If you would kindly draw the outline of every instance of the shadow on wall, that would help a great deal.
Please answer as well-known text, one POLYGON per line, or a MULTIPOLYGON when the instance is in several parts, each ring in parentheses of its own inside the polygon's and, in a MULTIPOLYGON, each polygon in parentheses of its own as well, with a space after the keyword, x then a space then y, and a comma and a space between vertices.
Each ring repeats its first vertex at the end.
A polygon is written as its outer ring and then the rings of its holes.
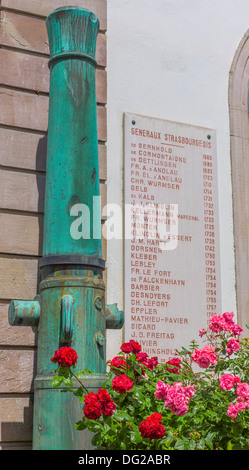
MULTIPOLYGON (((19 422, 1 422, 1 439, 0 450, 32 450, 32 439, 33 417, 33 397, 27 397, 26 400, 29 404, 23 408, 23 419, 19 422), (15 442, 18 436, 18 443, 15 442)), ((16 403, 17 407, 19 403, 17 398, 16 403)), ((16 410, 17 414, 19 414, 19 410, 16 410)), ((25 398, 20 398, 21 401, 25 398)))
MULTIPOLYGON (((30 350, 30 346, 26 348, 22 346, 22 350, 16 349, 11 353, 16 354, 15 364, 17 369, 14 372, 17 381, 19 375, 19 383, 16 382, 14 377, 11 388, 15 394, 15 396, 3 398, 6 402, 4 406, 9 417, 1 422, 1 437, 0 450, 32 450, 33 418, 34 382, 37 370, 37 355, 36 351, 37 341, 37 328, 32 328, 35 335, 34 339, 35 351, 30 350), (12 403, 10 408, 9 399, 12 403)), ((42 256, 43 236, 44 203, 45 195, 45 178, 47 146, 47 134, 39 139, 36 151, 36 181, 38 193, 37 209, 38 211, 38 252, 40 258, 42 256)), ((36 282, 37 280, 36 292, 39 293, 40 271, 38 267, 36 282)), ((15 328, 31 328, 19 326, 15 328)), ((3 411, 3 416, 6 415, 3 411)))
MULTIPOLYGON (((45 180, 46 178, 44 172, 46 169, 47 145, 47 134, 39 139, 36 154, 36 163, 37 177, 36 175, 38 194, 38 211, 40 215, 38 219, 39 223, 39 255, 42 256, 43 240, 43 226, 44 216, 45 190, 45 180)), ((38 290, 40 279, 40 273, 38 273, 38 281, 37 290, 38 290)))

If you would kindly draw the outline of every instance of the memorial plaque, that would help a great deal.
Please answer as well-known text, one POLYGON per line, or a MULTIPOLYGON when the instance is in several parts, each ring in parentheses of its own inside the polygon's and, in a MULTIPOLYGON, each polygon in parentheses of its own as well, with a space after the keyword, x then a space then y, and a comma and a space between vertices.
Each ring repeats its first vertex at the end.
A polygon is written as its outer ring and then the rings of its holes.
POLYGON ((124 204, 125 216, 124 247, 125 341, 132 339, 140 342, 143 351, 151 357, 157 355, 160 362, 165 362, 174 356, 177 349, 188 346, 191 340, 201 340, 198 335, 199 329, 207 327, 207 321, 212 315, 221 313, 221 298, 220 275, 217 178, 216 145, 216 134, 214 130, 190 125, 137 115, 124 113, 124 204))

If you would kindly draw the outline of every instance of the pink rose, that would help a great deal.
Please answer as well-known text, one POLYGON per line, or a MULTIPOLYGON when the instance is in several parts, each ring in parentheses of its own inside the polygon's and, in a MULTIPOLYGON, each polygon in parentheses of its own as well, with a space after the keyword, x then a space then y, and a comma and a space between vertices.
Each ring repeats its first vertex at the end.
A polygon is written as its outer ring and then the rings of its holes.
POLYGON ((232 419, 235 419, 236 418, 239 411, 237 407, 232 403, 230 403, 228 408, 227 413, 232 419))
POLYGON ((178 416, 182 416, 186 414, 188 410, 188 403, 195 393, 195 389, 194 386, 189 386, 183 387, 182 382, 175 382, 172 386, 168 385, 168 388, 165 397, 165 404, 164 402, 165 407, 171 409, 172 413, 178 416))
POLYGON ((173 414, 174 414, 175 413, 177 416, 181 416, 185 415, 188 411, 188 406, 185 404, 178 408, 175 408, 174 413, 173 413, 173 411, 171 410, 173 414))
POLYGON ((217 333, 221 331, 231 331, 235 324, 233 320, 234 314, 233 312, 226 312, 221 315, 214 315, 209 319, 210 325, 209 323, 209 328, 213 331, 217 333))
POLYGON ((182 384, 182 382, 174 382, 173 387, 176 393, 182 393, 184 392, 184 388, 182 384))
MULTIPOLYGON (((240 397, 237 397, 237 402, 236 400, 235 404, 231 403, 230 404, 227 411, 228 415, 233 419, 236 418, 236 417, 239 412, 239 411, 243 411, 247 408, 249 408, 249 401, 244 399, 242 396, 238 396, 240 397)), ((243 383, 243 387, 244 386, 249 384, 243 383)), ((242 386, 241 389, 242 391, 242 386)))
POLYGON ((191 354, 192 359, 202 368, 207 368, 211 363, 212 365, 216 364, 218 359, 214 353, 215 352, 215 348, 207 345, 200 349, 195 349, 194 353, 191 354))
POLYGON ((224 326, 224 331, 232 331, 232 330, 234 326, 234 322, 228 321, 227 320, 224 326))
POLYGON ((229 390, 234 387, 236 381, 235 380, 234 376, 230 374, 225 374, 220 378, 219 383, 220 381, 220 388, 225 390, 229 390))
POLYGON ((235 336, 240 335, 243 333, 243 329, 238 325, 236 324, 235 323, 231 329, 232 332, 235 336))
POLYGON ((176 397, 176 392, 174 388, 172 386, 167 393, 167 396, 165 402, 165 407, 169 408, 174 405, 174 401, 176 397))
POLYGON ((184 390, 185 396, 189 398, 189 399, 193 397, 195 394, 195 387, 190 385, 186 386, 184 390))
POLYGON ((208 368, 211 363, 210 359, 208 355, 209 354, 202 353, 204 354, 201 354, 197 360, 197 362, 199 366, 199 367, 204 368, 208 368))
POLYGON ((199 332, 199 336, 202 337, 206 332, 206 330, 204 329, 200 329, 199 332))
POLYGON ((234 318, 234 313, 232 312, 224 312, 222 316, 225 321, 224 330, 227 331, 231 331, 234 325, 233 316, 234 318))
POLYGON ((156 392, 154 394, 155 397, 160 400, 161 399, 166 400, 167 395, 167 391, 168 391, 170 387, 169 385, 164 383, 163 381, 159 380, 156 385, 156 392))
POLYGON ((231 321, 229 322, 233 321, 234 313, 232 312, 226 312, 224 313, 223 313, 222 317, 223 315, 223 318, 227 321, 231 321))
POLYGON ((230 355, 234 353, 232 352, 238 351, 240 347, 240 345, 238 340, 234 338, 232 338, 228 341, 227 346, 227 347, 226 351, 228 355, 230 355))
POLYGON ((241 383, 240 382, 237 386, 236 392, 237 394, 238 395, 246 399, 247 400, 249 400, 249 385, 245 382, 241 383))
POLYGON ((209 323, 209 328, 216 333, 224 330, 224 327, 226 322, 225 318, 222 317, 222 315, 215 315, 215 314, 209 319, 210 325, 209 323))
POLYGON ((241 400, 238 399, 242 397, 238 397, 236 404, 235 402, 235 407, 240 411, 242 411, 246 409, 246 402, 245 402, 241 400))
POLYGON ((177 408, 181 409, 186 406, 186 398, 184 394, 177 394, 174 399, 174 406, 177 408))

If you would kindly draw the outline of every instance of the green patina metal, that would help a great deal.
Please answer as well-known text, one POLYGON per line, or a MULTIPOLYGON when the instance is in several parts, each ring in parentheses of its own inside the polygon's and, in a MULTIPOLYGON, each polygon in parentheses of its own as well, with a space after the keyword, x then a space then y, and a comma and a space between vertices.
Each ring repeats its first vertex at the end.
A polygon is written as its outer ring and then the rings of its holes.
POLYGON ((91 449, 89 432, 74 431, 74 425, 81 415, 81 408, 73 395, 52 388, 51 383, 55 366, 50 360, 56 350, 63 345, 69 345, 78 352, 77 370, 89 369, 94 373, 87 375, 84 382, 89 391, 98 391, 106 377, 106 357, 105 328, 121 328, 123 324, 123 312, 119 311, 116 304, 105 306, 105 285, 103 281, 103 271, 106 265, 102 258, 101 235, 101 220, 98 206, 95 202, 99 195, 99 175, 95 75, 95 51, 99 22, 93 13, 85 9, 70 6, 57 9, 49 15, 46 21, 50 48, 50 88, 45 206, 44 224, 43 255, 40 261, 41 277, 38 294, 33 301, 12 301, 9 310, 9 324, 14 325, 29 325, 38 329, 37 372, 34 383, 34 397, 33 449, 91 449), (90 238, 73 238, 70 231, 76 204, 84 204, 89 210, 91 225, 90 238))
POLYGON ((75 259, 92 256, 96 264, 102 256, 101 237, 93 238, 93 229, 100 233, 101 219, 95 220, 91 225, 90 239, 75 239, 71 236, 69 228, 72 223, 71 208, 77 204, 84 204, 88 209, 93 219, 93 198, 99 196, 98 146, 97 133, 97 115, 95 85, 95 51, 99 22, 94 14, 86 10, 70 7, 59 9, 49 15, 46 21, 50 48, 50 86, 48 152, 46 187, 43 250, 44 262, 49 262, 50 257, 61 259, 62 255, 75 255, 75 259), (100 224, 98 229, 95 224, 100 224))

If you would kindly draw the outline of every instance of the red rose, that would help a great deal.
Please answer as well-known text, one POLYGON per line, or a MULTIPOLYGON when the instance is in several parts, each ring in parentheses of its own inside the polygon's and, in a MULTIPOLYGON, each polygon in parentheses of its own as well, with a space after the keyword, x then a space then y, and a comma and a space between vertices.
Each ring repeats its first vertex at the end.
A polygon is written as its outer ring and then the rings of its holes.
MULTIPOLYGON (((140 367, 142 375, 146 374, 145 373, 145 369, 146 368, 148 368, 148 355, 146 353, 138 352, 140 353, 136 353, 136 359, 138 362, 138 366, 140 367), (145 366, 146 367, 144 368, 143 366, 145 366)), ((137 370, 134 370, 135 377, 140 375, 137 370)))
POLYGON ((148 436, 148 427, 149 429, 148 422, 146 421, 142 421, 139 426, 139 431, 142 436, 142 437, 147 438, 148 436))
POLYGON ((100 403, 101 402, 94 402, 91 404, 86 404, 84 407, 83 412, 84 410, 84 415, 89 419, 97 420, 101 415, 102 413, 102 407, 100 403))
POLYGON ((98 399, 98 395, 95 393, 91 392, 86 396, 85 397, 85 405, 83 409, 84 415, 89 419, 97 420, 101 415, 102 413, 102 406, 98 399))
POLYGON ((102 413, 106 416, 111 416, 116 408, 115 404, 112 399, 108 392, 104 389, 99 389, 98 393, 91 392, 85 396, 85 405, 83 411, 86 417, 90 419, 98 419, 102 413))
POLYGON ((165 434, 166 431, 164 427, 161 423, 162 416, 158 413, 155 413, 150 416, 145 419, 147 420, 142 421, 139 426, 139 432, 141 433, 142 437, 152 439, 158 439, 162 438, 165 434))
POLYGON ((133 340, 130 340, 130 344, 132 345, 133 351, 135 353, 139 353, 141 350, 141 345, 137 342, 133 340))
POLYGON ((97 394, 96 394, 98 398, 98 400, 102 403, 107 402, 105 401, 109 401, 111 400, 111 396, 109 394, 106 389, 99 389, 97 394))
POLYGON ((164 427, 161 423, 148 423, 145 421, 143 421, 138 428, 140 432, 142 437, 146 437, 150 439, 162 439, 166 431, 164 427), (142 424, 145 423, 144 425, 142 424))
POLYGON ((158 364, 158 358, 156 357, 152 357, 148 359, 148 361, 147 365, 148 369, 153 370, 158 364))
POLYGON ((102 411, 105 416, 111 416, 116 408, 115 404, 112 399, 108 392, 104 389, 99 389, 97 396, 99 401, 102 406, 102 411))
POLYGON ((136 359, 141 362, 145 364, 147 363, 148 354, 141 352, 140 352, 136 354, 136 359))
POLYGON ((167 367, 167 370, 172 373, 176 373, 178 374, 181 367, 180 366, 181 360, 178 358, 174 358, 170 360, 165 364, 169 364, 171 366, 176 366, 174 367, 167 367))
POLYGON ((125 353, 129 353, 133 352, 133 348, 131 344, 129 343, 124 343, 122 344, 120 349, 125 353))
POLYGON ((146 368, 150 369, 151 370, 158 365, 158 358, 156 357, 149 358, 148 354, 141 352, 140 352, 136 354, 136 357, 137 361, 146 366, 146 368))
POLYGON ((124 374, 120 374, 122 375, 117 376, 113 379, 112 384, 113 390, 118 392, 120 393, 124 393, 127 391, 132 389, 133 387, 133 382, 124 374))
POLYGON ((113 401, 108 401, 110 402, 106 402, 104 406, 103 413, 106 416, 112 416, 114 411, 116 408, 116 407, 113 401))
POLYGON ((124 343, 122 344, 120 350, 126 353, 131 353, 131 352, 135 353, 139 353, 141 350, 141 345, 137 342, 133 340, 130 340, 129 343, 124 343))
POLYGON ((126 370, 127 368, 127 364, 125 360, 124 359, 117 356, 118 357, 115 357, 111 360, 110 367, 114 367, 119 369, 123 369, 126 370))
POLYGON ((78 356, 77 355, 76 351, 70 347, 66 346, 59 348, 59 350, 55 351, 54 357, 52 359, 51 357, 51 362, 58 363, 60 368, 61 367, 69 367, 69 369, 72 365, 76 364, 78 356))
POLYGON ((89 394, 85 396, 85 404, 91 404, 95 403, 99 401, 98 398, 98 394, 96 393, 90 392, 89 394))
POLYGON ((162 415, 159 413, 156 412, 154 413, 148 417, 147 416, 146 421, 151 422, 161 422, 162 418, 162 415))

